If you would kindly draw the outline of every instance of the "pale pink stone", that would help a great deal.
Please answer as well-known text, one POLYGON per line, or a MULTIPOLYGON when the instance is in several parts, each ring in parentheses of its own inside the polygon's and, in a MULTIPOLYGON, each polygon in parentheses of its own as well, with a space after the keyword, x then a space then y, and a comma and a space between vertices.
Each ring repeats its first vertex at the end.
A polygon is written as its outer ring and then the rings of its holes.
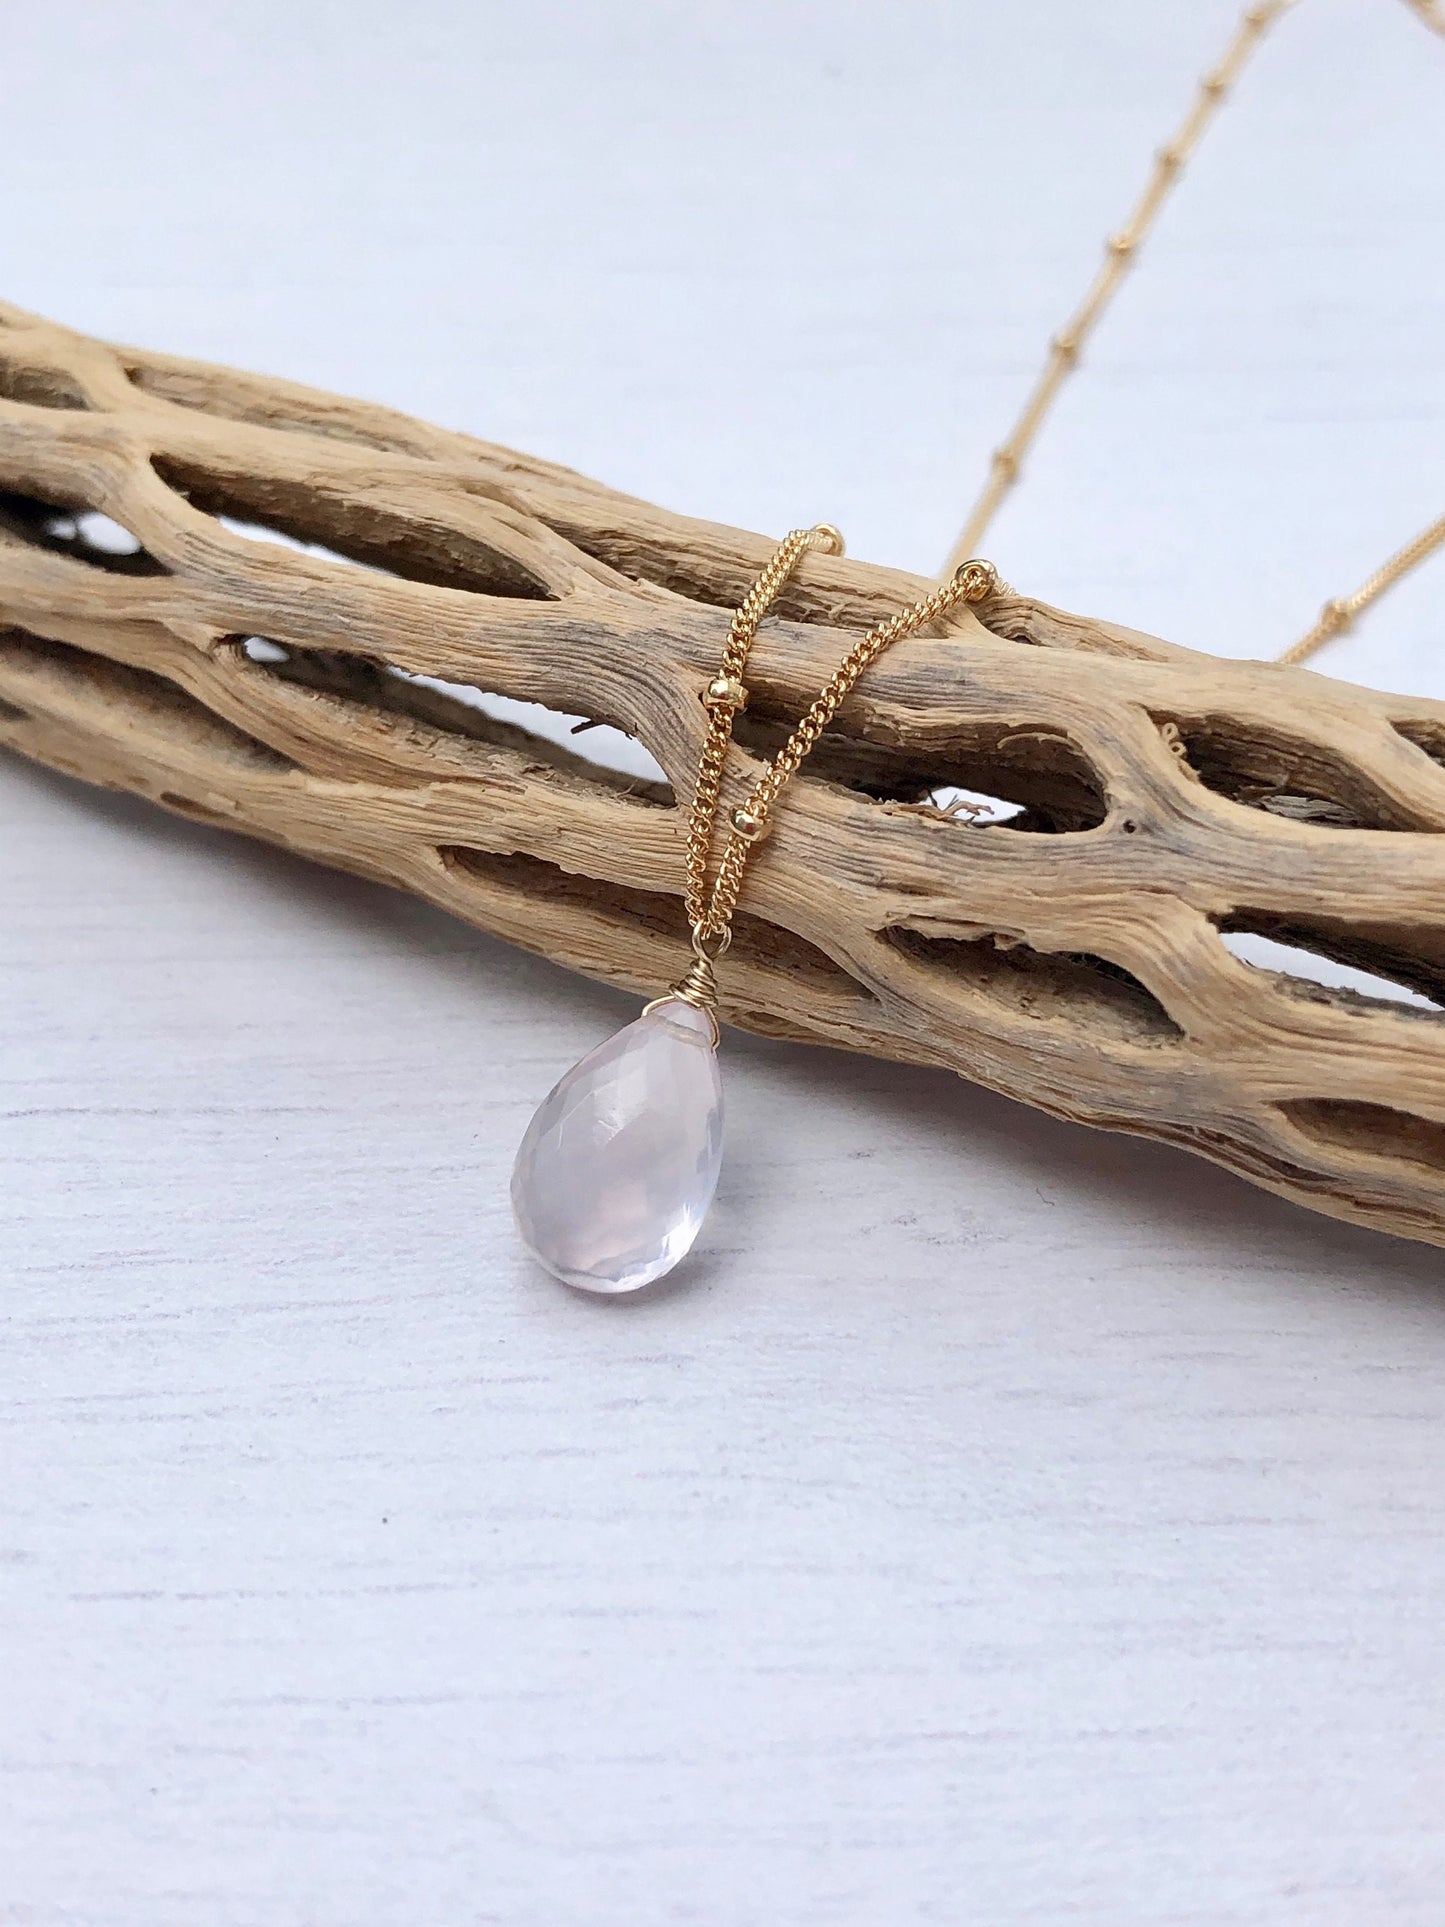
POLYGON ((552 1090, 533 1117, 518 1152, 510 1190, 521 1239, 538 1262, 569 1286, 598 1293, 624 1293, 645 1286, 670 1271, 691 1248, 712 1201, 721 1163, 723 1120, 721 1079, 709 1019, 688 1004, 674 998, 625 1027, 577 1063, 552 1090))

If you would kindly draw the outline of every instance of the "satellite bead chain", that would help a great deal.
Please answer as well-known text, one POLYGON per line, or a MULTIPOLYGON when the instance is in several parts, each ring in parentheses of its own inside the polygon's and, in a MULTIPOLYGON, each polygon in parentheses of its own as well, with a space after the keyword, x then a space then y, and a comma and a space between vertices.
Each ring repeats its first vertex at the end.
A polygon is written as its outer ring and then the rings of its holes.
POLYGON ((959 565, 948 582, 874 627, 853 646, 742 803, 730 812, 728 832, 714 878, 709 882, 724 767, 736 717, 748 704, 743 672, 760 622, 806 552, 843 554, 842 536, 829 524, 791 532, 779 546, 734 614, 720 669, 702 695, 710 714, 688 821, 686 861, 686 903, 696 961, 673 994, 711 1012, 717 1003, 712 965, 726 949, 746 867, 754 847, 770 832, 772 811, 784 788, 816 745, 866 669, 894 644, 945 615, 960 602, 979 603, 997 588, 997 575, 991 563, 973 558, 959 565))

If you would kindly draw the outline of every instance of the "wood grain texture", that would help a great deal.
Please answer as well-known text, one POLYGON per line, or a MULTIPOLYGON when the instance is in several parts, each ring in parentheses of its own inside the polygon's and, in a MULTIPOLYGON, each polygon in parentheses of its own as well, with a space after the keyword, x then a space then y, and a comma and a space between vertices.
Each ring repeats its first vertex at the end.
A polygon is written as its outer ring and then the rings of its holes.
MULTIPOLYGON (((357 402, 143 351, 112 348, 8 307, 0 329, 0 741, 59 768, 397 886, 605 982, 652 993, 686 965, 679 904, 681 821, 727 615, 772 548, 768 539, 668 514, 561 469, 357 402), (655 757, 667 783, 631 781, 468 705, 466 691, 537 703, 623 730, 655 757), (88 539, 84 516, 100 512, 133 539, 121 553, 88 539)), ((952 1069, 1058 1116, 1183 1144, 1299 1202, 1363 1224, 1445 1244, 1445 705, 1354 688, 1307 672, 1206 657, 1006 592, 876 664, 787 796, 776 837, 754 861, 723 986, 723 1015, 744 1028, 952 1069), (1436 1001, 1413 1007, 1241 962, 1223 938, 1241 932, 1285 942, 1436 1001), (928 799, 958 786, 1017 806, 1003 824, 949 819, 928 799)), ((739 797, 855 635, 925 586, 897 572, 815 555, 806 559, 757 648, 732 779, 739 797)))

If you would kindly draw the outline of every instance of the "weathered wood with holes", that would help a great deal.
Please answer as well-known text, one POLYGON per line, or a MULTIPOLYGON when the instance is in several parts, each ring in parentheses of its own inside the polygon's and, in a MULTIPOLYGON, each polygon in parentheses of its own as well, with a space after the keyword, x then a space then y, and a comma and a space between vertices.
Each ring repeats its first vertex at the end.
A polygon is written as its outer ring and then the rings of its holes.
MULTIPOLYGON (((680 815, 663 786, 630 781, 408 679, 425 675, 615 724, 644 743, 685 797, 705 722, 699 694, 718 659, 731 607, 771 549, 771 539, 671 515, 550 465, 369 406, 258 377, 95 342, 13 309, 0 313, 0 740, 47 764, 404 888, 594 977, 651 994, 685 966, 680 815), (86 509, 114 518, 140 546, 122 555, 88 544, 73 518, 86 509), (260 525, 331 554, 251 539, 233 525, 260 525)), ((755 859, 722 985, 726 1019, 755 1030, 950 1068, 1061 1116, 1180 1143, 1314 1209, 1445 1245, 1445 1014, 1326 988, 1238 962, 1220 933, 1253 930, 1445 997, 1445 705, 1369 692, 1295 669, 1210 658, 1005 592, 940 635, 906 641, 872 670, 781 807, 776 833, 755 859), (948 820, 925 799, 952 784, 1021 805, 1007 824, 948 820)), ((914 576, 816 555, 806 559, 758 642, 734 773, 739 793, 859 631, 923 588, 914 576)))

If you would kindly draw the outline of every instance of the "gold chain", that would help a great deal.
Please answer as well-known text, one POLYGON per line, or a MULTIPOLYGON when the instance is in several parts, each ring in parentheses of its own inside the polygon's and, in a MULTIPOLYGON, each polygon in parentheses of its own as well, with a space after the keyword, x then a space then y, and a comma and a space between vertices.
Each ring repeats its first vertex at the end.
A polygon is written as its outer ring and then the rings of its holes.
POLYGON ((1050 344, 1047 360, 1007 439, 992 453, 989 476, 945 567, 946 574, 959 559, 972 553, 1020 476, 1022 466, 1063 383, 1076 367, 1083 351, 1204 134, 1259 41, 1295 0, 1268 0, 1247 10, 1220 62, 1199 83, 1195 99, 1174 137, 1157 151, 1149 181, 1123 227, 1106 242, 1104 260, 1076 311, 1050 344))
MULTIPOLYGON (((717 985, 713 966, 726 950, 747 864, 755 847, 769 832, 774 805, 868 667, 892 645, 944 615, 960 602, 980 603, 999 587, 994 566, 972 554, 1018 477, 1050 409, 1216 113, 1265 33, 1296 0, 1262 0, 1246 10, 1220 62, 1200 81, 1196 97, 1173 139, 1158 151, 1149 181, 1124 226, 1107 243, 1105 259, 1076 311, 1051 343, 1048 357, 1009 436, 992 455, 988 480, 948 561, 943 585, 874 627, 850 650, 729 821, 729 831, 714 875, 712 861, 724 772, 737 716, 749 702, 743 677, 759 625, 806 552, 843 553, 843 537, 829 524, 791 532, 776 550, 733 614, 719 670, 702 695, 710 714, 687 823, 685 899, 695 962, 669 993, 702 1009, 716 1026, 717 985)), ((1445 542, 1445 516, 1389 558, 1353 595, 1326 603, 1316 626, 1280 658, 1295 663, 1350 626, 1363 610, 1445 542)), ((1445 0, 1408 0, 1425 24, 1445 33, 1445 0)))
POLYGON ((693 932, 714 938, 726 926, 727 916, 718 918, 716 892, 708 892, 708 863, 723 774, 736 715, 747 706, 747 693, 742 678, 758 625, 805 552, 814 549, 841 555, 844 543, 836 530, 821 524, 813 529, 792 531, 781 543, 733 615, 719 673, 709 684, 702 698, 709 709, 709 724, 700 757, 689 822, 686 855, 686 908, 693 932))
POLYGON ((1445 543, 1445 516, 1442 516, 1389 558, 1349 596, 1330 600, 1324 606, 1314 627, 1281 654, 1279 659, 1282 663, 1293 664, 1304 661, 1328 641, 1350 629, 1362 612, 1445 543))
MULTIPOLYGON (((1195 98, 1174 138, 1158 151, 1146 186, 1124 226, 1106 244, 1105 258, 1077 309, 1051 342, 1045 364, 1006 439, 992 454, 987 480, 945 566, 945 574, 976 549, 1019 477, 1024 463, 1059 392, 1157 220, 1163 206, 1228 93, 1268 30, 1296 0, 1262 0, 1246 9, 1219 63, 1200 80, 1195 98)), ((1304 661, 1326 642, 1350 628, 1364 610, 1445 543, 1444 516, 1398 550, 1351 595, 1326 602, 1314 627, 1286 650, 1279 659, 1290 664, 1304 661)), ((1445 34, 1445 0, 1407 0, 1417 16, 1437 33, 1445 34)))
POLYGON ((710 714, 689 815, 686 848, 686 905, 696 962, 672 993, 711 1013, 717 1000, 712 966, 727 948, 745 870, 753 850, 767 833, 778 797, 816 745, 867 668, 898 641, 943 616, 960 602, 979 602, 993 592, 998 580, 991 564, 973 558, 961 564, 945 584, 874 627, 852 647, 741 804, 729 813, 729 831, 714 876, 710 873, 724 769, 737 715, 747 707, 748 693, 742 679, 759 623, 806 552, 843 553, 843 539, 830 524, 791 532, 779 546, 733 615, 720 669, 702 694, 710 714))

